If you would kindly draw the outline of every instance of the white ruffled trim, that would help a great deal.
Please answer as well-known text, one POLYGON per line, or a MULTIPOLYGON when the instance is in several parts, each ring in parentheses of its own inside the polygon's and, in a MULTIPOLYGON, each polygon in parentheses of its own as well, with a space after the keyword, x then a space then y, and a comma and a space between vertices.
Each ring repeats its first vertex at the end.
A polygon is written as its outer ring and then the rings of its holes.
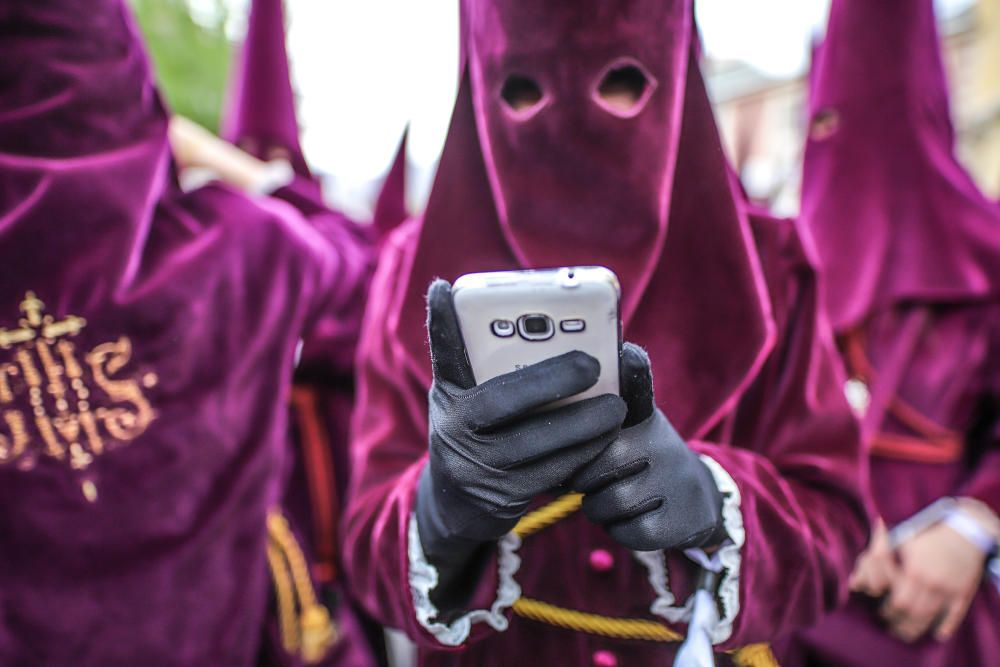
POLYGON ((521 545, 521 539, 511 532, 498 542, 498 580, 497 596, 490 609, 469 611, 448 625, 434 620, 438 615, 438 610, 431 600, 430 593, 438 585, 439 577, 437 570, 426 558, 420 541, 416 517, 411 515, 408 530, 409 581, 418 622, 442 644, 448 646, 459 646, 467 640, 473 623, 485 622, 498 631, 505 631, 510 623, 504 613, 521 595, 520 585, 513 579, 520 566, 521 559, 517 552, 521 545))
MULTIPOLYGON (((701 454, 701 459, 709 469, 724 500, 722 511, 724 527, 730 539, 709 557, 702 550, 689 550, 686 555, 703 566, 707 563, 711 563, 710 569, 722 572, 717 596, 721 604, 722 616, 711 633, 712 642, 716 645, 727 640, 732 634, 733 626, 740 609, 739 585, 742 556, 741 552, 746 536, 741 509, 741 496, 736 483, 720 464, 710 457, 701 454)), ((694 594, 681 606, 676 606, 676 598, 669 587, 665 554, 661 551, 633 552, 635 556, 648 570, 648 579, 657 597, 650 606, 650 612, 665 619, 671 623, 690 623, 692 616, 695 598, 694 594)))

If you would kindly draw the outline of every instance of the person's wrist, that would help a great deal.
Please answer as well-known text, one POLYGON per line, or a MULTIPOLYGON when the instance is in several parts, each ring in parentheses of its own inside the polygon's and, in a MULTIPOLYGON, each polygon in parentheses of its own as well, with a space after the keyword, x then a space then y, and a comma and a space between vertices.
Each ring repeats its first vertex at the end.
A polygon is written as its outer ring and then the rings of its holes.
POLYGON ((956 507, 943 518, 942 523, 975 547, 987 557, 996 554, 1000 529, 996 515, 986 506, 973 499, 959 499, 956 507))
POLYGON ((475 552, 484 544, 490 544, 503 537, 510 529, 509 522, 501 521, 484 513, 478 512, 464 503, 461 492, 452 488, 445 494, 449 500, 449 505, 442 504, 436 493, 434 475, 429 462, 421 474, 418 485, 414 508, 421 543, 428 558, 436 562, 459 563, 475 552), (455 529, 455 523, 474 525, 478 535, 468 534, 455 529), (475 520, 455 521, 460 516, 475 516, 475 520))
POLYGON ((978 499, 970 497, 961 497, 957 499, 957 506, 960 511, 968 516, 975 521, 987 532, 991 535, 995 542, 1000 542, 1000 517, 987 505, 978 499))

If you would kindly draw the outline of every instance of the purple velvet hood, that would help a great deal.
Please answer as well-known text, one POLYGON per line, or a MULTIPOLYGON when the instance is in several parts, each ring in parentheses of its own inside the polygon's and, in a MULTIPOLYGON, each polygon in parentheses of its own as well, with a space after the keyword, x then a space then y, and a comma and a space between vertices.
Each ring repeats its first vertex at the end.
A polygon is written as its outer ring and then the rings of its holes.
POLYGON ((801 218, 811 227, 826 275, 826 298, 834 327, 841 329, 860 324, 874 309, 904 300, 961 301, 995 295, 1000 288, 1000 208, 985 199, 953 154, 954 134, 932 0, 833 0, 827 36, 817 55, 811 80, 811 131, 805 155, 801 218))
POLYGON ((730 405, 771 347, 773 332, 769 302, 747 222, 737 206, 703 80, 692 54, 691 1, 630 0, 610 8, 598 0, 557 0, 540 4, 491 0, 462 3, 463 58, 466 62, 452 122, 421 229, 414 266, 410 267, 399 329, 421 376, 427 376, 421 292, 435 275, 451 279, 470 271, 600 263, 611 267, 622 279, 625 337, 645 344, 657 366, 658 390, 686 395, 675 402, 671 418, 689 433, 697 433, 730 405), (638 72, 645 85, 631 109, 612 109, 597 92, 602 83, 615 69, 633 77, 638 72), (526 79, 541 93, 534 106, 516 111, 504 100, 504 88, 526 79))
POLYGON ((295 112, 295 99, 291 83, 285 38, 285 26, 282 0, 252 0, 245 39, 232 78, 221 133, 224 138, 263 160, 284 157, 290 161, 298 175, 309 177, 310 172, 300 144, 300 131, 295 112))

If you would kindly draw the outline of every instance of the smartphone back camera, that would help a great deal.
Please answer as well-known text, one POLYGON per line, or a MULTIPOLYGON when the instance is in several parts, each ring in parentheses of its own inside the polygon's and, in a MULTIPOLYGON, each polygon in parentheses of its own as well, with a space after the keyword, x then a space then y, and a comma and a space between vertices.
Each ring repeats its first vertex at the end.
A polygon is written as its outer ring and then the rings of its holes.
POLYGON ((554 335, 555 327, 553 321, 547 315, 535 313, 523 315, 518 318, 517 324, 518 332, 523 339, 531 341, 542 341, 550 339, 554 335))

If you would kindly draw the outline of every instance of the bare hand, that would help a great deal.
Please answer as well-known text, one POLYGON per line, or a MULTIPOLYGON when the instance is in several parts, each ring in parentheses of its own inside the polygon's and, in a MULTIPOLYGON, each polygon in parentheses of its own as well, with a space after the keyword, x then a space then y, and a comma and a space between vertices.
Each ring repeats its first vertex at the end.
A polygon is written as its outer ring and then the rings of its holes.
POLYGON ((952 636, 963 620, 982 580, 985 558, 981 550, 974 544, 945 524, 939 523, 920 533, 898 548, 899 565, 895 569, 890 586, 891 592, 882 607, 881 613, 893 634, 904 641, 915 642, 933 628, 935 638, 942 642, 952 636))
POLYGON ((891 548, 888 536, 888 532, 884 522, 880 517, 874 525, 871 540, 867 549, 859 556, 849 582, 850 588, 853 592, 861 593, 878 599, 887 593, 899 569, 895 556, 891 548))

